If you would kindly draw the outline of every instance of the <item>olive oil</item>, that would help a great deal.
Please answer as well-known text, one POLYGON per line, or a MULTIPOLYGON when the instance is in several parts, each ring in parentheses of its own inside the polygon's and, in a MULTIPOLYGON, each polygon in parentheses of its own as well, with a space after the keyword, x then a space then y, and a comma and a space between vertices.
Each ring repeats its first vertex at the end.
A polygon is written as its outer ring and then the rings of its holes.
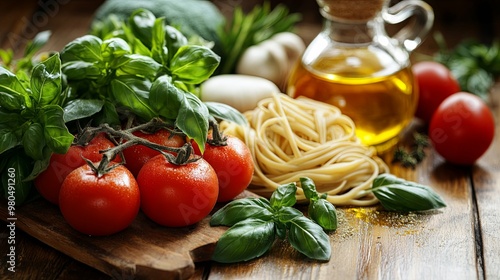
POLYGON ((324 52, 307 62, 307 53, 291 73, 287 93, 293 97, 303 96, 331 104, 341 109, 344 114, 352 118, 356 126, 356 134, 362 143, 384 149, 394 144, 398 136, 409 123, 413 117, 417 102, 417 95, 410 66, 408 65, 402 66, 386 53, 376 48, 365 47, 330 51, 324 52))

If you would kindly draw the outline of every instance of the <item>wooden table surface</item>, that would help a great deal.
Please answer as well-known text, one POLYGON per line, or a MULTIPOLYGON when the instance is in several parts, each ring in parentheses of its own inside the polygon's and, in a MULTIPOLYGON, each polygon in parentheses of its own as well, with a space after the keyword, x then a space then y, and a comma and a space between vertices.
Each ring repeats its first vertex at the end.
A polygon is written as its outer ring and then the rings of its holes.
MULTIPOLYGON (((373 208, 339 208, 340 224, 338 230, 331 234, 332 256, 330 262, 320 263, 304 259, 287 244, 279 242, 262 258, 244 263, 225 265, 210 262, 196 263, 196 273, 190 279, 445 279, 500 279, 500 108, 500 84, 492 88, 489 102, 495 115, 497 128, 494 142, 488 151, 473 167, 459 167, 448 164, 429 147, 426 151, 428 156, 416 169, 410 169, 391 164, 391 172, 395 175, 433 187, 449 205, 445 208, 430 214, 414 214, 406 215, 385 213, 373 208)), ((53 4, 51 10, 46 10, 36 1, 18 1, 0 2, 0 48, 19 48, 37 32, 48 29, 53 31, 53 36, 45 49, 59 50, 68 42, 86 33, 93 13, 103 0, 45 1, 53 4)), ((73 259, 19 230, 16 231, 17 266, 15 274, 6 270, 8 229, 3 221, 0 233, 0 249, 2 261, 0 279, 109 279, 110 276, 73 259)), ((459 42, 458 36, 473 36, 481 28, 470 22, 458 33, 439 21, 435 24, 453 42, 459 42)), ((305 21, 297 29, 306 41, 312 38, 320 28, 318 24, 305 21)), ((435 52, 435 46, 431 41, 420 47, 423 52, 435 52)), ((112 277, 120 278, 119 273, 112 277)))

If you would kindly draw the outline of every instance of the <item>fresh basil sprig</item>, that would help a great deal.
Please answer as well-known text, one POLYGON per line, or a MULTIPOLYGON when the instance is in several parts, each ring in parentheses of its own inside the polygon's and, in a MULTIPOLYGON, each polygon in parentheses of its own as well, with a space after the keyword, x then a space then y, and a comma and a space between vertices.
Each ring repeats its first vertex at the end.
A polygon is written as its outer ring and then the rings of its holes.
POLYGON ((326 200, 326 194, 320 195, 316 190, 314 182, 309 178, 303 176, 300 180, 301 186, 304 191, 305 196, 309 199, 308 213, 309 217, 317 223, 326 230, 336 230, 338 224, 337 219, 336 210, 333 204, 326 200))
POLYGON ((307 189, 307 194, 311 199, 311 206, 308 213, 312 219, 307 218, 303 213, 293 207, 296 203, 296 195, 297 187, 295 183, 284 184, 278 187, 269 200, 262 198, 244 198, 231 201, 213 215, 210 221, 210 226, 227 226, 231 227, 218 240, 212 259, 222 263, 230 263, 250 260, 262 256, 271 248, 276 238, 285 239, 297 250, 309 258, 327 262, 331 256, 331 248, 329 237, 325 232, 323 226, 326 226, 326 230, 336 229, 336 214, 333 205, 325 206, 330 203, 321 197, 316 191, 313 181, 308 178, 300 178, 302 187, 307 189))
POLYGON ((427 186, 404 180, 393 175, 389 174, 380 174, 374 181, 371 190, 386 210, 391 211, 405 212, 416 211, 424 211, 446 207, 446 204, 443 200, 434 190, 427 186))
POLYGON ((16 187, 15 195, 16 199, 16 204, 20 205, 25 201, 32 188, 32 183, 28 180, 34 177, 45 168, 48 163, 51 153, 66 153, 73 140, 73 135, 69 133, 64 120, 64 112, 61 106, 67 96, 67 92, 62 90, 61 61, 57 53, 33 67, 32 73, 28 81, 22 82, 19 77, 5 68, 0 67, 0 170, 2 174, 2 184, 5 196, 9 195, 7 191, 9 187, 7 177, 7 169, 11 168, 15 177, 16 187))
MULTIPOLYGON (((204 104, 199 98, 199 85, 213 74, 220 62, 220 57, 207 46, 191 43, 179 30, 166 24, 164 18, 157 18, 151 11, 144 9, 138 9, 122 22, 116 18, 93 33, 100 36, 88 35, 78 38, 66 45, 61 53, 63 63, 62 70, 76 99, 92 100, 93 108, 97 109, 95 100, 105 101, 100 110, 91 117, 94 121, 116 125, 120 122, 120 112, 131 112, 142 121, 148 121, 155 117, 160 117, 176 126, 190 138, 194 139, 200 147, 204 147, 208 132, 208 120, 210 116, 235 122, 241 124, 246 124, 246 119, 232 107, 219 103, 204 104)), ((72 103, 72 110, 84 111, 78 103, 72 103)))

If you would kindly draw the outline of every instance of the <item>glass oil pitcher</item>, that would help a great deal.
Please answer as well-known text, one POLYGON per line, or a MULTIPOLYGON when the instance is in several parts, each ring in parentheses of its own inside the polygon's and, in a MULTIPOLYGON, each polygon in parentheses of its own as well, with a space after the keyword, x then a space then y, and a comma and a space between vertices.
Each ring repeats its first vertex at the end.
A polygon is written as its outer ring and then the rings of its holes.
POLYGON ((408 125, 412 119, 418 102, 418 95, 411 71, 410 54, 419 45, 432 26, 434 18, 432 8, 423 1, 403 0, 389 7, 389 0, 317 0, 324 20, 323 29, 307 48, 302 57, 291 72, 286 92, 293 97, 304 96, 331 104, 340 108, 342 112, 352 118, 356 125, 356 136, 366 145, 375 146, 380 152, 394 145, 398 140, 398 136, 408 125), (389 36, 385 30, 386 24, 398 24, 405 25, 393 36, 389 36))

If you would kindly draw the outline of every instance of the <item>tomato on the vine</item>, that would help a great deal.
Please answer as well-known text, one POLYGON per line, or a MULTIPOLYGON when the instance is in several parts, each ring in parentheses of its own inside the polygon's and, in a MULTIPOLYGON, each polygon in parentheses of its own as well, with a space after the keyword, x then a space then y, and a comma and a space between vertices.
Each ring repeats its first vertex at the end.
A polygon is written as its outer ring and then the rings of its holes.
POLYGON ((85 164, 68 174, 61 187, 59 199, 59 206, 64 219, 75 229, 85 234, 100 236, 113 234, 125 229, 131 224, 137 215, 140 208, 140 194, 138 185, 136 180, 130 171, 122 165, 116 166, 102 176, 98 177, 96 173, 89 165, 85 164))
MULTIPOLYGON (((140 170, 145 163, 150 159, 155 156, 160 154, 160 152, 142 145, 138 144, 125 149, 123 152, 126 161, 125 166, 131 171, 134 176, 137 176, 140 170)), ((149 141, 153 143, 168 147, 181 147, 185 142, 184 138, 179 135, 171 134, 169 130, 164 129, 160 129, 154 133, 147 133, 139 131, 132 132, 134 135, 140 137, 149 141)))
POLYGON ((141 194, 141 208, 143 213, 152 220, 160 225, 172 227, 179 227, 191 225, 200 221, 208 215, 212 210, 216 203, 218 195, 218 180, 215 172, 208 162, 201 158, 195 161, 179 165, 172 163, 163 155, 158 155, 149 160, 140 171, 137 178, 141 194))
POLYGON ((495 131, 495 126, 493 114, 485 102, 477 96, 466 92, 460 92, 450 96, 443 101, 437 109, 433 116, 429 126, 428 134, 435 150, 444 158, 451 163, 463 165, 471 165, 484 154, 491 144, 493 140, 495 131))
POLYGON ((219 193, 218 202, 225 202, 234 198, 245 190, 251 182, 254 171, 254 164, 252 156, 249 149, 244 142, 234 136, 226 135, 225 145, 214 145, 210 143, 210 141, 205 144, 205 150, 202 157, 212 166, 217 174, 219 185, 219 193))
POLYGON ((423 61, 415 63, 412 67, 412 71, 418 86, 419 96, 417 109, 415 113, 415 116, 427 123, 429 123, 435 111, 442 101, 449 96, 460 91, 460 87, 459 83, 448 68, 442 64, 432 61, 423 61))
MULTIPOLYGON (((86 164, 83 158, 87 159, 94 162, 102 160, 102 155, 99 151, 108 149, 114 147, 114 143, 107 138, 105 134, 97 134, 86 146, 72 145, 65 154, 52 154, 49 165, 46 170, 39 174, 34 181, 34 185, 42 197, 55 204, 58 204, 59 198, 59 191, 64 180, 70 172, 79 167, 86 164)), ((115 159, 118 163, 121 159, 115 159)))

